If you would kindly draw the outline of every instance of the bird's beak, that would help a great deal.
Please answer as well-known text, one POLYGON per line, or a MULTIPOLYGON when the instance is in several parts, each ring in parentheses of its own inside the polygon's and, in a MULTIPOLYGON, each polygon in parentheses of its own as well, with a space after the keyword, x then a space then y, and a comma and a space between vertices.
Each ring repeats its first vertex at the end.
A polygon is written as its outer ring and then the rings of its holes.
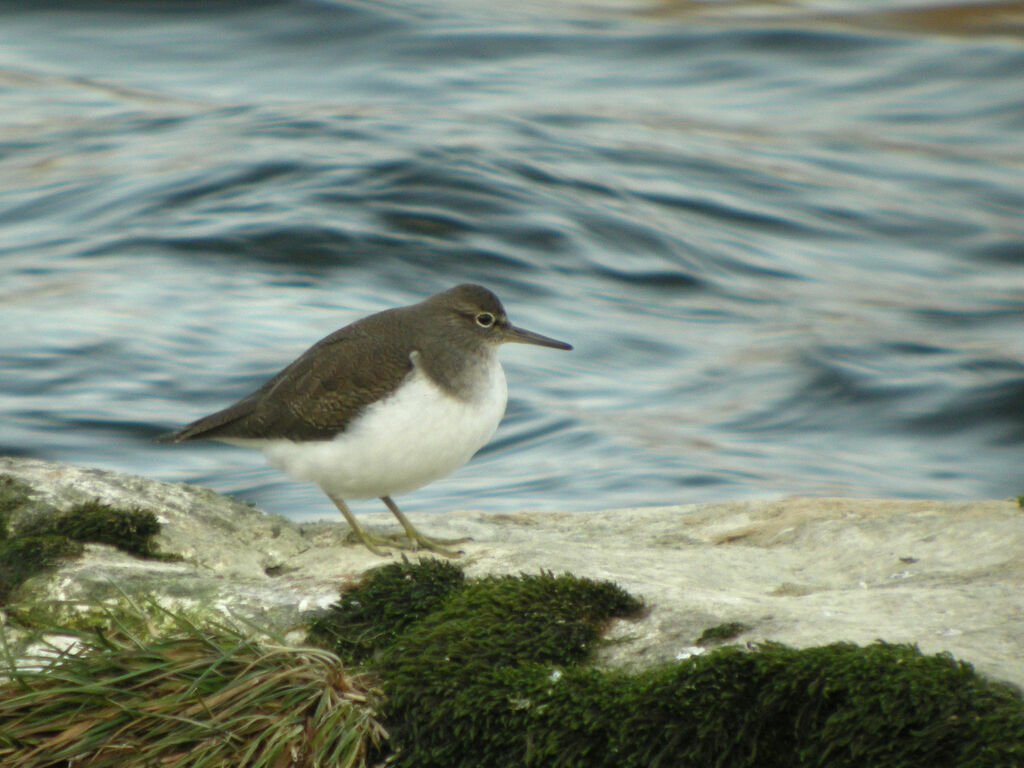
POLYGON ((520 343, 536 345, 564 350, 573 350, 572 345, 546 336, 513 326, 509 325, 506 329, 502 340, 506 342, 520 343))

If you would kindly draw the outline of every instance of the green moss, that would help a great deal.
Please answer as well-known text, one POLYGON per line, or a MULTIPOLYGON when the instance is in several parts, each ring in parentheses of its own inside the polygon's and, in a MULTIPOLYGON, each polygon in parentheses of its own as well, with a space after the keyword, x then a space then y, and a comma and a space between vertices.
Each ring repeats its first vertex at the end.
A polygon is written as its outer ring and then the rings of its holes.
POLYGON ((641 603, 614 584, 583 579, 569 575, 555 576, 547 572, 538 575, 490 576, 471 583, 453 595, 436 610, 414 624, 386 652, 382 667, 393 678, 405 673, 420 674, 425 666, 437 671, 457 665, 462 669, 483 670, 528 661, 570 664, 586 658, 605 623, 613 617, 635 614, 643 607, 641 603))
POLYGON ((705 629, 697 641, 697 645, 703 646, 717 644, 733 638, 751 629, 749 625, 744 624, 740 622, 728 622, 705 629))
POLYGON ((1017 502, 1019 507, 1024 508, 1024 495, 1017 497, 1017 502))
POLYGON ((30 486, 8 476, 0 476, 0 605, 6 603, 21 584, 33 575, 55 567, 61 559, 81 555, 83 543, 100 543, 112 545, 132 554, 144 557, 167 557, 158 554, 153 538, 161 530, 154 513, 138 509, 123 510, 95 501, 77 505, 63 514, 46 504, 32 501, 30 486))
POLYGON ((80 555, 82 551, 82 544, 57 535, 34 535, 0 540, 0 605, 5 604, 15 589, 31 576, 54 567, 63 559, 80 555))
MULTIPOLYGON (((388 697, 386 723, 396 751, 387 758, 396 766, 603 768, 653 768, 663 766, 788 768, 792 766, 977 768, 1024 764, 1024 703, 1018 691, 983 679, 968 665, 944 655, 924 656, 912 647, 879 643, 863 648, 845 643, 800 650, 769 644, 752 649, 729 647, 636 674, 594 667, 591 655, 606 621, 640 611, 640 603, 613 584, 550 574, 496 577, 467 582, 435 600, 431 611, 414 600, 437 575, 435 563, 390 565, 344 596, 354 607, 356 637, 381 642, 375 655, 362 646, 362 658, 371 659, 388 697), (416 616, 403 624, 396 617, 399 606, 409 606, 416 616), (371 603, 397 612, 376 621, 371 603)), ((332 627, 337 636, 346 632, 343 620, 332 627)))
POLYGON ((74 507, 66 513, 38 519, 18 530, 18 535, 37 535, 44 534, 62 536, 75 541, 108 544, 135 555, 146 557, 158 556, 152 539, 161 529, 154 512, 138 509, 122 510, 95 500, 74 507))
POLYGON ((637 614, 643 605, 616 585, 564 575, 541 574, 510 577, 488 577, 472 583, 448 599, 438 610, 414 624, 384 654, 380 670, 388 698, 388 724, 394 742, 400 746, 397 765, 492 766, 547 765, 554 752, 536 741, 549 741, 554 734, 544 729, 535 732, 530 725, 545 692, 554 686, 553 679, 590 657, 605 624, 613 617, 637 614), (526 762, 533 754, 540 762, 526 762))
POLYGON ((465 578, 462 570, 447 561, 429 559, 413 564, 403 557, 402 562, 393 563, 367 572, 358 586, 348 591, 326 613, 312 622, 310 630, 311 639, 318 644, 331 649, 346 663, 362 663, 376 652, 391 645, 410 624, 435 610, 448 595, 462 587, 465 578))
POLYGON ((752 651, 731 647, 636 675, 581 668, 570 671, 557 685, 537 689, 529 710, 536 714, 526 722, 526 741, 543 734, 544 749, 531 755, 524 751, 505 765, 595 766, 704 766, 778 768, 797 766, 916 768, 1017 765, 1024 757, 1024 707, 1017 693, 979 678, 970 667, 945 656, 923 656, 913 647, 878 643, 867 647, 839 644, 800 650, 767 644, 752 651))
POLYGON ((6 475, 0 475, 0 541, 7 539, 10 516, 12 512, 29 502, 30 494, 30 487, 13 477, 6 475))

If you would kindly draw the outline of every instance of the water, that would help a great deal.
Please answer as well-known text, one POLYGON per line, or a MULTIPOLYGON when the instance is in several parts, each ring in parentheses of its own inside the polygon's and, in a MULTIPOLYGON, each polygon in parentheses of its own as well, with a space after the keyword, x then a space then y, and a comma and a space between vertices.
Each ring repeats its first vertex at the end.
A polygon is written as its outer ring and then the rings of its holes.
POLYGON ((531 2, 492 8, 475 0, 382 3, 274 2, 0 4, 0 453, 41 457, 208 485, 298 519, 337 515, 326 497, 267 468, 258 453, 218 445, 159 446, 153 436, 235 401, 322 336, 356 318, 467 281, 486 283, 503 298, 514 322, 577 345, 572 354, 517 346, 502 351, 512 390, 508 414, 493 442, 454 476, 400 499, 406 509, 588 509, 795 494, 1004 497, 1024 491, 1024 23, 1012 4, 868 3, 861 0, 779 3, 531 2))

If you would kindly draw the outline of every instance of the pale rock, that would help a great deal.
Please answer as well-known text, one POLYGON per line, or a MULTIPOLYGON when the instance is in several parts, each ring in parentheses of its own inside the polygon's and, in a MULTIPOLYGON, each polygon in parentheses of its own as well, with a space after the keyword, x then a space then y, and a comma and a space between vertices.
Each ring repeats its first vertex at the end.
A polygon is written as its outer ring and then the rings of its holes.
MULTIPOLYGON (((730 642, 776 641, 799 648, 845 640, 863 645, 877 640, 917 644, 924 653, 948 652, 991 677, 1024 685, 1024 511, 1014 502, 833 498, 793 498, 614 510, 582 514, 529 512, 502 514, 462 511, 411 516, 432 537, 472 536, 461 561, 469 575, 549 571, 614 581, 645 601, 650 610, 639 620, 617 622, 609 632, 615 642, 601 651, 608 663, 638 666, 699 654, 696 642, 706 628, 737 621, 751 628, 730 642)), ((183 561, 142 560, 103 545, 87 545, 85 556, 24 584, 16 598, 25 602, 152 597, 169 606, 200 606, 293 634, 304 618, 326 607, 367 569, 389 562, 348 539, 345 523, 296 524, 197 487, 30 459, 0 458, 0 471, 33 487, 33 499, 61 510, 94 498, 111 505, 152 510, 164 524, 158 541, 161 552, 180 555, 183 561)), ((359 513, 359 518, 377 531, 397 529, 389 512, 359 513)))

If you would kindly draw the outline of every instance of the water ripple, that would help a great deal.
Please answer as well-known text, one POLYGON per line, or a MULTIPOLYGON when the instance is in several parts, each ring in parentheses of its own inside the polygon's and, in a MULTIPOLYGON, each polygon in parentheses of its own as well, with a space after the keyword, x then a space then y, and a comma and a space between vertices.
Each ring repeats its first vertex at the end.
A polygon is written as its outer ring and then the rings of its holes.
POLYGON ((503 351, 512 394, 507 417, 494 441, 468 467, 403 502, 411 510, 447 506, 591 508, 797 493, 964 497, 1019 495, 1024 349, 1024 161, 1020 30, 999 16, 1000 3, 867 9, 853 2, 695 4, 612 6, 393 2, 36 4, 5 15, 0 31, 0 250, 0 450, 202 482, 298 517, 334 514, 315 490, 287 481, 246 451, 210 445, 168 452, 149 438, 241 397, 319 338, 356 318, 468 280, 487 283, 503 297, 514 323, 575 343, 571 355, 513 345, 503 351))

